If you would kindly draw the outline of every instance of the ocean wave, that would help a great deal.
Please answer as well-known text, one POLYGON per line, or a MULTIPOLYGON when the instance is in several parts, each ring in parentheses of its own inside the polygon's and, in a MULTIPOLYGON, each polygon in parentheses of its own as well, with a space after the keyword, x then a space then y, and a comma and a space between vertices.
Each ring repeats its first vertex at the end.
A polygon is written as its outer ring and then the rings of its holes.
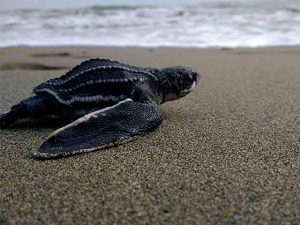
POLYGON ((6 46, 27 45, 31 46, 40 45, 99 45, 122 46, 170 46, 203 47, 229 47, 246 46, 251 47, 275 45, 300 45, 300 3, 296 4, 285 5, 244 3, 234 4, 230 2, 218 2, 206 2, 200 5, 164 7, 146 6, 95 6, 76 9, 32 10, 2 11, 0 15, 0 46, 6 46))

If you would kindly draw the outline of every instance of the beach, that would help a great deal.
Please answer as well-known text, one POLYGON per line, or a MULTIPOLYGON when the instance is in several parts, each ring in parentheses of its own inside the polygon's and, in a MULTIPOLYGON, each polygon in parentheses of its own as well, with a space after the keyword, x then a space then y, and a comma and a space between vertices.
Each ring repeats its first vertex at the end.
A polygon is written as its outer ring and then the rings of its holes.
POLYGON ((151 48, 117 47, 12 47, 0 48, 0 113, 4 112, 24 98, 30 96, 32 88, 41 82, 63 74, 81 61, 95 57, 116 59, 126 63, 139 66, 164 67, 178 65, 190 67, 201 73, 201 79, 194 92, 179 100, 161 105, 161 110, 164 116, 162 124, 153 132, 124 145, 75 156, 53 160, 35 160, 31 156, 50 133, 58 127, 30 127, 0 130, 0 224, 183 224, 274 224, 287 225, 300 224, 300 47, 256 48, 151 48))

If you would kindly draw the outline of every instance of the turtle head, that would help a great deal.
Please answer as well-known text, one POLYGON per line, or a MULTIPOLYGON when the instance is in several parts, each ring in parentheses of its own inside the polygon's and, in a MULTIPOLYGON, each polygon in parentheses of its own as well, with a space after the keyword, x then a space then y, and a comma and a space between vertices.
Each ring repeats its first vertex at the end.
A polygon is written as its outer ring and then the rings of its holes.
POLYGON ((176 67, 171 67, 162 69, 163 79, 165 80, 163 89, 165 90, 164 93, 164 101, 175 100, 185 96, 190 93, 194 89, 198 82, 200 78, 200 77, 199 73, 189 68, 178 66, 176 67))

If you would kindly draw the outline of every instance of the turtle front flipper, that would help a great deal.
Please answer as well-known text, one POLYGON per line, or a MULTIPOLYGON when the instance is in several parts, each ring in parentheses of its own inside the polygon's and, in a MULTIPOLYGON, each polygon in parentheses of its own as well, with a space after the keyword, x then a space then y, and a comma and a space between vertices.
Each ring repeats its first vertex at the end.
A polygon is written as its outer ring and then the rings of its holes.
POLYGON ((61 128, 53 132, 34 155, 37 158, 48 158, 59 157, 98 150, 107 147, 117 144, 130 141, 135 137, 143 135, 157 127, 162 122, 162 115, 157 105, 152 103, 147 103, 135 102, 130 99, 126 99, 113 106, 105 108, 88 114, 61 128))

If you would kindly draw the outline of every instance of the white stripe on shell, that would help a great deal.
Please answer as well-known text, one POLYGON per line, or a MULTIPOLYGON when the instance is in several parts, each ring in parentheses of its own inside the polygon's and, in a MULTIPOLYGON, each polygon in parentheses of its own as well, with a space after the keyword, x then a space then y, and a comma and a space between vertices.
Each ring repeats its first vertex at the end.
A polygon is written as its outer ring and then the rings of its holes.
POLYGON ((46 92, 50 94, 56 98, 56 100, 62 104, 67 105, 69 105, 75 102, 91 102, 110 101, 114 101, 116 102, 124 99, 126 96, 122 94, 119 96, 108 95, 106 96, 99 95, 89 96, 72 96, 70 99, 66 100, 61 98, 56 92, 52 90, 47 88, 44 88, 39 91, 41 92, 46 92))
POLYGON ((49 135, 47 139, 49 139, 54 136, 66 129, 76 126, 81 123, 85 122, 91 119, 92 118, 96 118, 100 116, 101 114, 104 116, 106 115, 102 113, 108 110, 112 109, 120 105, 121 104, 132 101, 132 99, 128 98, 110 107, 107 107, 103 109, 92 112, 80 118, 65 126, 56 130, 49 135))
MULTIPOLYGON (((124 82, 124 83, 128 82, 129 79, 125 78, 121 79, 113 79, 115 80, 109 79, 105 79, 91 80, 84 83, 79 84, 73 87, 74 88, 58 89, 58 91, 65 92, 69 92, 77 90, 78 88, 85 87, 85 86, 93 84, 110 83, 124 82)), ((38 93, 41 90, 37 90, 38 93)), ((136 77, 135 79, 137 79, 136 77)))
POLYGON ((139 71, 140 70, 130 69, 125 67, 109 66, 100 66, 98 67, 93 67, 95 68, 85 70, 70 77, 65 80, 61 80, 61 81, 58 80, 54 82, 52 80, 50 83, 55 86, 61 85, 67 82, 72 80, 77 77, 88 72, 97 71, 95 70, 104 69, 111 69, 113 68, 118 69, 122 69, 128 72, 135 73, 139 73, 148 74, 147 72, 139 71))

